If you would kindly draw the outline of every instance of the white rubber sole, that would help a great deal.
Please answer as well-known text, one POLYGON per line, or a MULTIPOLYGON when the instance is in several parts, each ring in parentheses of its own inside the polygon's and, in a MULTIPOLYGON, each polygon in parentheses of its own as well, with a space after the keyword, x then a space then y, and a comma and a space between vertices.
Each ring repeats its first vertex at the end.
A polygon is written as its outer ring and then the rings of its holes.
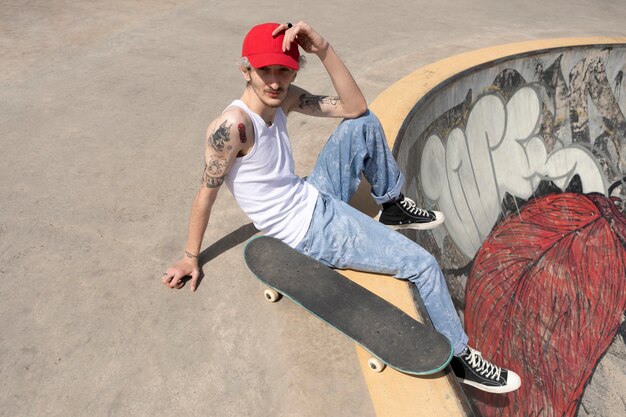
POLYGON ((493 387, 484 385, 471 381, 459 378, 459 381, 463 383, 474 387, 482 391, 492 393, 498 394, 502 394, 512 392, 518 389, 521 385, 521 379, 515 372, 508 370, 507 381, 507 385, 500 387, 493 387))
POLYGON ((413 223, 398 225, 385 225, 394 230, 412 229, 415 230, 427 230, 435 228, 444 223, 445 217, 443 213, 438 211, 432 211, 435 215, 436 220, 431 222, 425 223, 413 223))

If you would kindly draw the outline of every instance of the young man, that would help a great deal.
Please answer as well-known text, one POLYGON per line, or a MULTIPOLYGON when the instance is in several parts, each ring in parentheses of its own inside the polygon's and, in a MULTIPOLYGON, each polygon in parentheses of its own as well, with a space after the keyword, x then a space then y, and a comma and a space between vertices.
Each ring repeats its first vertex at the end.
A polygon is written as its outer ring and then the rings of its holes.
POLYGON ((435 227, 443 222, 443 214, 418 208, 414 202, 401 194, 404 180, 387 145, 380 122, 367 109, 365 98, 348 70, 328 42, 306 23, 299 22, 294 25, 270 23, 254 26, 243 41, 241 70, 246 83, 245 92, 208 126, 206 137, 205 167, 200 188, 193 202, 184 256, 163 274, 162 282, 171 288, 182 288, 184 277, 191 276, 190 287, 195 291, 199 274, 198 257, 211 210, 221 185, 225 183, 243 210, 264 234, 278 238, 297 250, 331 267, 352 269, 392 275, 397 278, 410 280, 417 286, 435 328, 451 341, 454 351, 453 368, 462 381, 486 391, 501 393, 517 389, 521 383, 517 374, 489 363, 476 351, 468 347, 468 340, 450 298, 444 277, 434 257, 418 245, 390 228, 409 227, 420 229, 435 227), (286 126, 286 116, 293 111, 313 116, 344 118, 326 144, 311 175, 305 180, 296 176, 286 126), (335 97, 313 95, 293 84, 300 66, 299 45, 305 52, 317 55, 326 69, 336 91, 335 97), (372 186, 372 196, 383 208, 379 223, 346 204, 357 189, 362 173, 372 186))

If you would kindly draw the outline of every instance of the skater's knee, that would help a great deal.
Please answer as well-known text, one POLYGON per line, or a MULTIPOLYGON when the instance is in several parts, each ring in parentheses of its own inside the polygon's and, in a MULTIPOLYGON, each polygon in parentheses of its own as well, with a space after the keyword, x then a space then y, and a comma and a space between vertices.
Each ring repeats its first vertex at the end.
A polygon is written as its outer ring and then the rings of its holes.
POLYGON ((443 276, 441 269, 437 260, 431 253, 420 253, 419 257, 416 261, 411 263, 412 269, 409 280, 415 283, 420 288, 425 285, 428 286, 437 285, 439 280, 441 280, 443 276))
POLYGON ((438 260, 433 255, 429 253, 428 256, 425 257, 424 262, 424 269, 433 269, 440 270, 440 268, 438 260))
POLYGON ((373 112, 368 109, 365 113, 355 118, 348 119, 344 119, 341 124, 348 128, 353 129, 359 129, 363 127, 378 128, 382 127, 380 122, 373 112))

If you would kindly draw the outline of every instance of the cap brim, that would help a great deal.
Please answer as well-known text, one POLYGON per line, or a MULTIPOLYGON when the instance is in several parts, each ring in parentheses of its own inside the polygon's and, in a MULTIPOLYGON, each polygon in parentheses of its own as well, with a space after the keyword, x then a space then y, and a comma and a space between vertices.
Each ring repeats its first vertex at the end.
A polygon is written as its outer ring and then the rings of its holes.
POLYGON ((288 55, 281 53, 275 53, 267 53, 251 55, 247 57, 252 67, 256 68, 260 68, 272 65, 281 65, 295 70, 299 70, 299 62, 292 57, 288 55))

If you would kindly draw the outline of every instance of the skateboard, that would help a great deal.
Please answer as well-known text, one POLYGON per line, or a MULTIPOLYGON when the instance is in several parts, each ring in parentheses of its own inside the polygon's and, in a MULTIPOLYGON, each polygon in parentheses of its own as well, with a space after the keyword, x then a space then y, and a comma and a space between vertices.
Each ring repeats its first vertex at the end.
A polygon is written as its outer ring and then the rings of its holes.
POLYGON ((276 301, 283 295, 319 318, 363 347, 374 356, 367 362, 372 370, 380 373, 387 365, 403 373, 414 375, 429 375, 443 370, 452 358, 452 348, 447 338, 433 329, 419 322, 398 308, 366 289, 346 278, 334 270, 303 254, 274 238, 261 236, 249 241, 244 250, 244 258, 247 266, 254 276, 269 288, 265 292, 266 299, 276 301))

